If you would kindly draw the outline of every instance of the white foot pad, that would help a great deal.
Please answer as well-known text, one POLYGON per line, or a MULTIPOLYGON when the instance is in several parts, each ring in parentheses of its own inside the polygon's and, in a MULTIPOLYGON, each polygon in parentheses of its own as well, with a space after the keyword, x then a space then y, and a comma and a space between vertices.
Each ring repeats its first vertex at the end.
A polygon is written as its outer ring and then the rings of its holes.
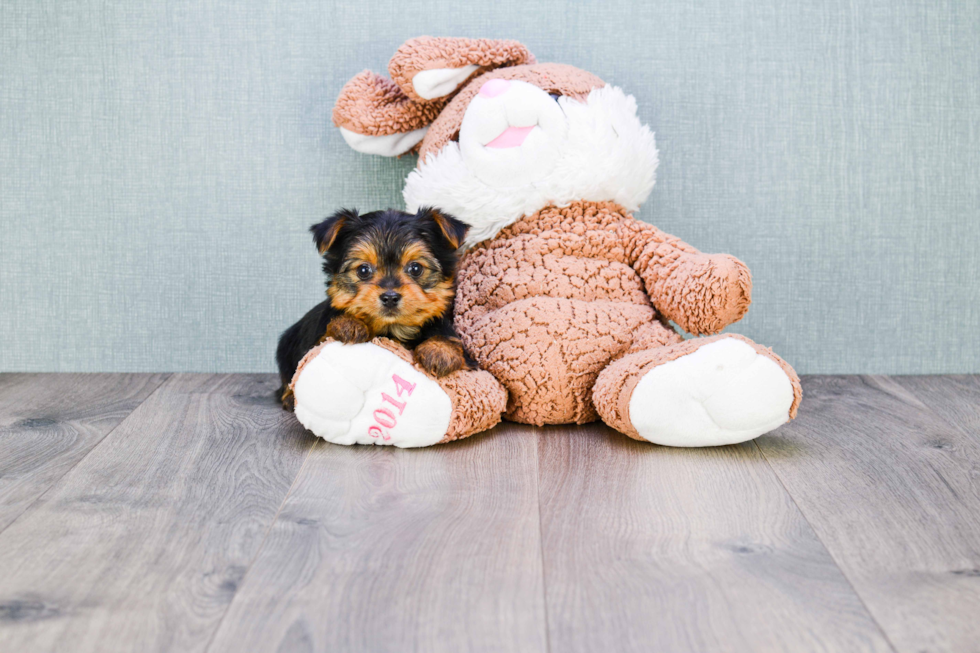
POLYGON ((436 382, 427 377, 396 355, 371 343, 351 345, 334 342, 326 345, 315 358, 306 364, 294 385, 295 413, 299 421, 314 434, 334 444, 372 444, 417 447, 432 445, 442 440, 448 429, 452 408, 450 399, 436 382))
POLYGON ((748 343, 732 338, 724 338, 701 347, 692 353, 652 369, 637 383, 630 401, 630 419, 640 436, 651 442, 668 446, 691 447, 726 445, 746 441, 768 432, 788 421, 793 398, 793 389, 789 378, 776 362, 758 353, 748 343))

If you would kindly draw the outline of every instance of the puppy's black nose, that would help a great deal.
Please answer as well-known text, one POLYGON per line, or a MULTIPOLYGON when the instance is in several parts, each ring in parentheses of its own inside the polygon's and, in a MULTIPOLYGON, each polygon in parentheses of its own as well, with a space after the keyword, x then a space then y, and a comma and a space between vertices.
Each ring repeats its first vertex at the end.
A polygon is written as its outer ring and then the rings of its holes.
POLYGON ((383 305, 388 308, 395 307, 399 302, 401 298, 400 294, 394 291, 389 290, 380 295, 380 300, 383 305))

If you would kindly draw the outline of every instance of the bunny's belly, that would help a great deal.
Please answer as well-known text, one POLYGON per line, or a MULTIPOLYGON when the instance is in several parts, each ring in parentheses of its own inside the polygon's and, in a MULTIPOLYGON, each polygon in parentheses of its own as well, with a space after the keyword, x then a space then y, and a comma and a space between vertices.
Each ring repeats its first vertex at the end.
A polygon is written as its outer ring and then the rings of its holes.
POLYGON ((513 301, 482 313, 479 317, 457 325, 465 346, 483 368, 491 372, 509 391, 509 399, 506 417, 513 421, 536 424, 586 423, 597 419, 591 396, 593 383, 604 367, 630 349, 637 334, 647 331, 651 324, 660 326, 654 310, 649 305, 614 301, 588 301, 558 297, 534 296, 513 301))

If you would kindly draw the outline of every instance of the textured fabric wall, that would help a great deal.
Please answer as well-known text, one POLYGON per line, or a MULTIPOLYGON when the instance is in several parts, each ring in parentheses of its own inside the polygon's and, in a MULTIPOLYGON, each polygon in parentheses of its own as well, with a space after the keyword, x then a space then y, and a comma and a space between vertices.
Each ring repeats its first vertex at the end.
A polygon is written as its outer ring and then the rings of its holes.
POLYGON ((462 3, 199 0, 2 0, 0 9, 0 370, 136 370, 271 371, 276 334, 322 297, 322 282, 307 225, 339 206, 401 206, 400 188, 413 163, 361 156, 348 149, 329 121, 332 103, 345 80, 366 67, 381 70, 402 41, 421 34, 516 38, 540 58, 586 68, 637 96, 642 118, 657 132, 662 157, 658 185, 639 216, 707 251, 727 251, 745 260, 755 273, 754 307, 734 330, 773 347, 802 372, 980 372, 980 3, 936 0, 786 3, 780 0, 633 3, 509 0, 464 8, 462 3))

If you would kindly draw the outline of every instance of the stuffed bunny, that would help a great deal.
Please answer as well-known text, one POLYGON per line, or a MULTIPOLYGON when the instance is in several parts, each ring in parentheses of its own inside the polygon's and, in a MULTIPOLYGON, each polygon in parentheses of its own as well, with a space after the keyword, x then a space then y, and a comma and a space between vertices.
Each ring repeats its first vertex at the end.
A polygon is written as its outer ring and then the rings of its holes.
POLYGON ((569 64, 538 63, 526 48, 515 41, 424 37, 405 42, 389 63, 389 79, 366 70, 349 81, 338 98, 332 118, 348 144, 360 152, 390 156, 418 152, 419 160, 403 188, 408 211, 434 205, 470 225, 459 274, 454 323, 466 348, 483 371, 461 371, 442 379, 432 378, 413 365, 411 354, 388 340, 350 346, 328 341, 309 354, 293 380, 297 417, 327 441, 422 446, 469 435, 493 426, 500 418, 537 425, 592 422, 597 419, 632 438, 670 446, 709 446, 742 442, 771 431, 795 416, 802 394, 795 370, 770 350, 734 334, 713 335, 742 318, 750 305, 751 277, 746 265, 728 254, 707 254, 631 216, 651 192, 659 159, 653 133, 637 119, 634 97, 569 64), (377 412, 398 382, 402 379, 402 413, 377 412), (341 386, 350 398, 345 402, 325 402, 341 386), (694 336, 711 336, 684 340, 669 321, 694 336))

